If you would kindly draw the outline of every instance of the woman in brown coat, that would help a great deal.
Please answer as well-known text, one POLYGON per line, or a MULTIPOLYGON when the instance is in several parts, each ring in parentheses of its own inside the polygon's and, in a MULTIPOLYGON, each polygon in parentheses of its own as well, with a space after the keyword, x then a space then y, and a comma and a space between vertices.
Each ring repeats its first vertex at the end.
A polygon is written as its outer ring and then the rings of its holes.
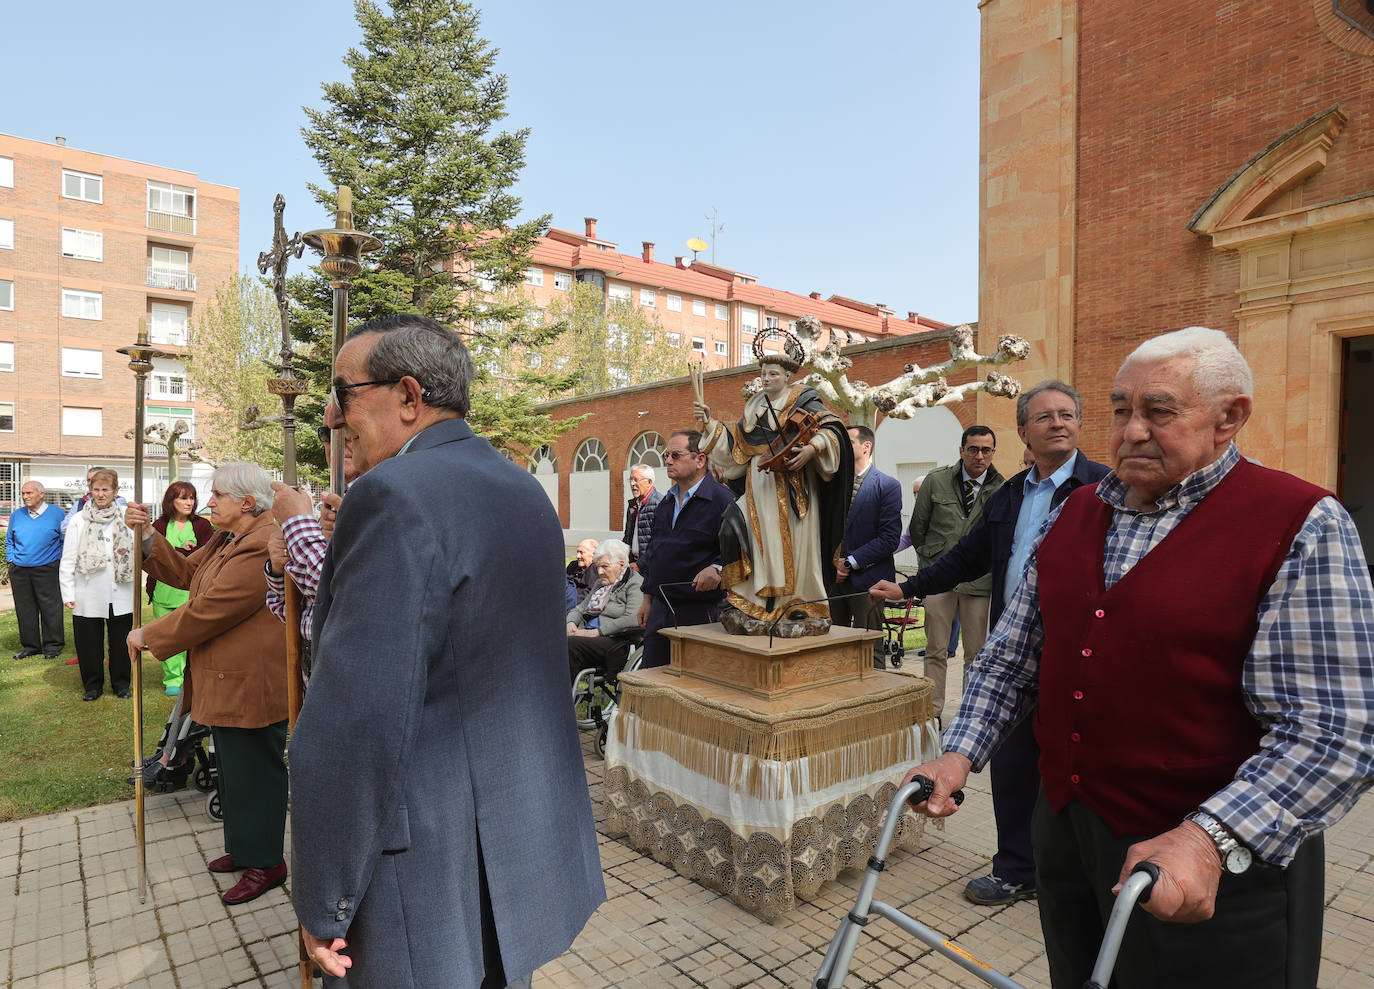
POLYGON ((125 517, 130 526, 144 525, 145 570, 156 580, 190 590, 190 599, 174 611, 130 633, 129 644, 161 658, 187 651, 183 700, 194 720, 212 728, 218 764, 226 854, 209 863, 210 872, 246 871, 237 884, 221 895, 226 904, 245 903, 286 880, 283 846, 287 796, 287 774, 284 756, 287 715, 285 640, 281 624, 266 607, 268 538, 276 526, 270 512, 273 496, 268 475, 250 463, 232 463, 219 468, 212 477, 211 521, 219 530, 189 556, 183 556, 149 526, 147 506, 130 503, 125 517))

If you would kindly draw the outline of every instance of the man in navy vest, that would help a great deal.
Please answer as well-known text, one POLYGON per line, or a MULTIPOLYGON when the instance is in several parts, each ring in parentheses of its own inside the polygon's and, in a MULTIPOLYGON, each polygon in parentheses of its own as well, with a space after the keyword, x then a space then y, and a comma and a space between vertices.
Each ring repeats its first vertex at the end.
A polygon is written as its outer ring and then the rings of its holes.
POLYGON ((1019 719, 1033 714, 1043 788, 1032 821, 1039 903, 1052 984, 1079 987, 1088 977, 1115 886, 1145 859, 1162 872, 1147 903, 1126 931, 1113 982, 1122 989, 1235 986, 1281 989, 1316 986, 1320 958, 1324 859, 1322 833, 1344 815, 1374 778, 1374 593, 1354 523, 1335 498, 1311 484, 1242 459, 1234 441, 1252 412, 1253 378, 1244 358, 1223 333, 1195 327, 1148 340, 1126 359, 1112 388, 1111 475, 1072 494, 1042 530, 1019 587, 969 676, 961 710, 944 735, 944 755, 912 771, 936 781, 924 812, 943 817, 956 811, 950 796, 1019 719))
MULTIPOLYGON (((990 622, 994 628, 1020 581, 1032 543, 1049 513, 1079 487, 1100 480, 1110 469, 1086 458, 1077 448, 1081 422, 1081 402, 1077 391, 1062 382, 1051 380, 1039 382, 1017 397, 1017 431, 1033 458, 1029 469, 1009 480, 990 497, 974 529, 933 564, 902 585, 879 583, 870 592, 876 598, 922 597, 950 590, 961 582, 992 571, 990 622)), ((1040 787, 1038 770, 1039 750, 1027 718, 1010 731, 990 760, 991 788, 998 843, 990 874, 971 880, 964 888, 965 897, 977 904, 1000 905, 1035 896, 1035 867, 1031 836, 1031 818, 1040 787)))
POLYGON ((664 455, 668 475, 673 484, 655 509, 650 545, 638 561, 643 580, 643 600, 637 617, 640 627, 645 629, 642 668, 669 665, 671 644, 658 630, 668 626, 708 624, 717 620, 724 593, 720 588, 722 564, 719 536, 724 511, 733 501, 733 494, 710 475, 705 454, 700 451, 701 432, 683 429, 670 435, 664 455))
MULTIPOLYGON (((832 622, 838 625, 872 629, 879 628, 883 606, 877 599, 856 596, 881 581, 892 581, 895 577, 894 555, 902 535, 901 515, 902 499, 899 482, 871 464, 876 438, 870 427, 861 425, 849 427, 848 432, 854 452, 854 493, 845 527, 842 558, 837 567, 836 597, 831 603, 832 622)), ((884 669, 885 663, 875 646, 875 667, 884 669)))

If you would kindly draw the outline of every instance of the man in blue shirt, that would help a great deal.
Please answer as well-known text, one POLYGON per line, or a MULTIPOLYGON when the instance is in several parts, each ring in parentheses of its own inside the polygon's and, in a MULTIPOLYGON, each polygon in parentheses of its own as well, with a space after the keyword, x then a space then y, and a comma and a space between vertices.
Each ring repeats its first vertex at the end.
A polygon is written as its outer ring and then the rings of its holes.
POLYGON ((44 485, 31 479, 21 486, 22 507, 11 514, 6 538, 6 551, 22 650, 12 658, 22 659, 43 653, 47 658, 56 658, 65 647, 64 623, 58 571, 63 547, 62 525, 63 514, 57 507, 44 502, 44 485))

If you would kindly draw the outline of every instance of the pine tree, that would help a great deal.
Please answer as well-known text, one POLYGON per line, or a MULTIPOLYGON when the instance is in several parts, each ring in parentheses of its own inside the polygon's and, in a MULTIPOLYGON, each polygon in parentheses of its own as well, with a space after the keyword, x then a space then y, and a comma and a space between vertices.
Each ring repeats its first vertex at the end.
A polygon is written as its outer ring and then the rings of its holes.
MULTIPOLYGON (((324 108, 304 108, 308 121, 301 133, 330 185, 309 187, 332 215, 337 185, 353 189, 355 226, 379 238, 383 248, 364 257, 364 271, 353 282, 349 322, 400 312, 419 312, 455 329, 475 352, 544 345, 563 329, 557 322, 533 324, 525 318, 528 306, 519 292, 498 292, 495 300, 478 298, 477 272, 503 290, 522 284, 530 248, 549 225, 548 215, 517 223, 520 200, 509 192, 522 168, 528 129, 496 131, 506 114, 507 78, 493 69, 498 51, 479 35, 479 12, 461 0, 392 0, 389 11, 368 0, 356 0, 355 9, 364 40, 343 57, 351 80, 323 84, 324 108)), ((547 443, 573 425, 535 412, 529 389, 497 387, 479 360, 468 420, 475 430, 503 449, 547 443)), ((312 346, 301 367, 323 384, 328 377, 330 357, 330 290, 319 273, 290 280, 295 309, 293 333, 312 346)), ((322 405, 319 398, 298 405, 302 418, 318 421, 322 405)), ((314 462, 322 453, 307 435, 301 444, 301 460, 314 462)))

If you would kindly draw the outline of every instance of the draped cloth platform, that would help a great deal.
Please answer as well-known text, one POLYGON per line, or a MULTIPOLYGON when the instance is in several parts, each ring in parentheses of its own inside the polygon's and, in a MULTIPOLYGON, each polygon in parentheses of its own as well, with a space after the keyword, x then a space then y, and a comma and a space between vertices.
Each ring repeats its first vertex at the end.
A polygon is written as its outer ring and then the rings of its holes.
MULTIPOLYGON (((844 868, 862 868, 871 854, 897 785, 906 769, 939 753, 938 735, 932 713, 930 682, 921 676, 872 669, 872 641, 879 633, 835 628, 826 636, 784 640, 728 635, 718 625, 664 630, 673 640, 672 666, 621 675, 621 700, 608 729, 604 791, 607 829, 686 876, 726 895, 745 909, 769 919, 812 897, 844 868)), ((896 845, 913 848, 920 841, 924 820, 908 810, 898 827, 896 845)))

